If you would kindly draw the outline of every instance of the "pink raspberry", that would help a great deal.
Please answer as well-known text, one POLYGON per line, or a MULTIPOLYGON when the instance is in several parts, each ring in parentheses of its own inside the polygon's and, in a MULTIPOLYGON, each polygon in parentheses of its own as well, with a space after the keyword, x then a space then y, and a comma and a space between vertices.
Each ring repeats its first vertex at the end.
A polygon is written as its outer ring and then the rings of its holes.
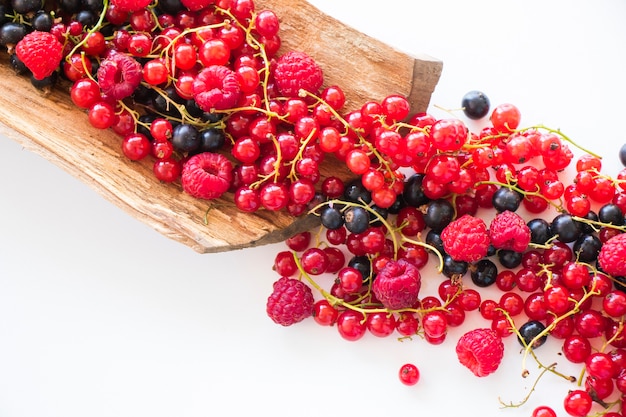
POLYGON ((291 51, 281 56, 276 63, 274 67, 274 79, 277 87, 280 94, 287 97, 298 97, 300 89, 303 89, 314 94, 319 90, 323 83, 323 73, 321 67, 309 56, 303 52, 291 51))
POLYGON ((121 100, 133 94, 141 82, 142 78, 142 65, 132 57, 122 53, 113 53, 102 61, 97 71, 97 77, 99 85, 103 95, 108 96, 115 100, 121 100))
POLYGON ((289 326, 299 322, 312 315, 313 313, 314 298, 311 289, 304 283, 297 279, 286 277, 282 277, 273 284, 273 291, 268 298, 266 306, 266 311, 269 317, 276 323, 285 326, 289 326))
POLYGON ((489 228, 489 237, 493 246, 498 249, 512 250, 518 252, 522 252, 526 250, 531 240, 531 233, 529 228, 521 216, 511 211, 504 211, 497 214, 491 222, 489 228))
POLYGON ((190 157, 183 166, 181 174, 181 183, 184 191, 197 198, 206 199, 214 199, 219 197, 229 189, 233 178, 232 173, 233 169, 233 165, 224 155, 210 152, 203 152, 190 157))
POLYGON ((451 256, 454 260, 472 263, 478 261, 486 256, 489 248, 490 242, 485 222, 482 219, 466 214, 448 224, 442 231, 441 236, 445 252, 451 256))
POLYGON ((458 341, 456 347, 456 351, 459 362, 470 370, 476 377, 484 377, 496 371, 502 361, 504 353, 504 345, 500 336, 493 330, 484 328, 485 329, 474 329, 464 334, 458 341))
POLYGON ((598 256, 598 261, 600 266, 604 272, 615 277, 620 276, 626 276, 626 233, 621 233, 611 238, 603 244, 598 256))
POLYGON ((417 303, 418 299, 419 291, 421 287, 421 276, 419 270, 415 265, 404 259, 400 259, 396 261, 390 261, 379 271, 372 284, 372 290, 376 298, 382 303, 385 308, 392 310, 396 310, 413 307, 417 303))
POLYGON ((192 87, 194 100, 203 111, 208 112, 215 110, 222 110, 234 107, 237 103, 240 97, 241 93, 236 73, 225 66, 217 65, 212 65, 202 69, 194 80, 192 87))

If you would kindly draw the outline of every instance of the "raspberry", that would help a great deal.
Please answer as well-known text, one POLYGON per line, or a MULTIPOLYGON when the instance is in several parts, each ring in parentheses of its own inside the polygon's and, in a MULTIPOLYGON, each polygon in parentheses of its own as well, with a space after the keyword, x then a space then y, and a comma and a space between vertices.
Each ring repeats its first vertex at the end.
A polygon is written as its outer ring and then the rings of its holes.
POLYGON ((101 62, 100 66, 97 71, 97 77, 100 88, 104 96, 108 96, 115 100, 121 100, 133 94, 141 82, 142 78, 142 65, 132 57, 122 53, 113 53, 101 62))
POLYGON ((485 222, 479 218, 467 214, 448 224, 442 231, 441 236, 445 252, 451 256, 454 260, 472 263, 478 261, 486 256, 489 248, 490 242, 485 222))
POLYGON ((413 307, 418 300, 419 291, 421 287, 421 276, 417 267, 410 262, 404 259, 400 259, 396 261, 389 261, 378 273, 372 284, 372 290, 377 299, 382 303, 385 308, 392 310, 396 310, 413 307))
POLYGON ((323 84, 323 74, 322 70, 316 62, 309 56, 302 52, 293 51, 285 54, 278 59, 274 68, 274 77, 276 85, 280 94, 289 97, 298 97, 300 88, 315 94, 323 84))
POLYGON ((492 244, 496 249, 512 250, 518 252, 523 252, 528 246, 531 240, 531 232, 525 221, 517 214, 511 211, 504 211, 497 214, 491 222, 488 233, 492 244))
POLYGON ((138 11, 146 7, 152 3, 152 0, 111 0, 111 4, 115 6, 119 11, 132 13, 133 12, 138 11))
POLYGON ((236 73, 225 66, 217 65, 211 65, 201 70, 196 77, 193 83, 193 95, 194 99, 198 105, 203 111, 208 112, 216 109, 222 110, 234 107, 238 101, 241 94, 239 85, 236 73))
POLYGON ((459 362, 479 377, 484 377, 496 371, 502 361, 504 353, 504 345, 501 339, 494 330, 483 328, 485 329, 474 329, 464 334, 458 341, 456 347, 456 351, 459 362))
POLYGON ((208 152, 203 152, 190 157, 184 165, 181 174, 181 183, 184 191, 197 198, 208 199, 218 198, 229 189, 232 179, 233 164, 226 157, 220 154, 208 152))
POLYGON ((273 284, 273 291, 268 298, 266 306, 266 311, 269 317, 276 323, 285 326, 289 326, 299 322, 312 315, 314 302, 314 298, 311 289, 304 283, 297 279, 286 277, 282 277, 273 284))
POLYGON ((33 31, 22 38, 17 44, 15 50, 18 59, 31 71, 34 79, 41 80, 53 74, 56 69, 58 68, 63 57, 63 46, 54 35, 48 32, 33 31))
POLYGON ((604 272, 615 277, 620 276, 626 276, 626 264, 624 261, 626 258, 626 233, 621 233, 611 238, 603 244, 598 256, 598 261, 600 266, 604 272))

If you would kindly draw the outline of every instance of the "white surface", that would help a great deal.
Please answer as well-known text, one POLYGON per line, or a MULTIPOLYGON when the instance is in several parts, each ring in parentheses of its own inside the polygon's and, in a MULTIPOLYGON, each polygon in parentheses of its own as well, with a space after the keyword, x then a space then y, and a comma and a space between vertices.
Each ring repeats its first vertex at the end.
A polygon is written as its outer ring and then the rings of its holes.
MULTIPOLYGON (((60 169, 4 137, 0 142, 0 199, 0 417, 137 417, 194 417, 268 414, 276 416, 351 415, 440 415, 529 416, 536 405, 549 404, 563 416, 562 399, 571 385, 547 375, 527 405, 518 409, 500 410, 497 399, 521 400, 532 382, 520 379, 519 347, 514 339, 507 339, 505 362, 495 375, 478 380, 457 364, 453 347, 462 330, 454 329, 442 346, 430 346, 422 340, 401 343, 393 339, 377 339, 369 335, 354 344, 341 339, 335 329, 318 327, 311 319, 289 329, 275 325, 265 316, 265 300, 277 275, 270 269, 275 253, 284 248, 283 244, 223 254, 201 255, 164 237, 130 217, 60 169), (423 373, 419 385, 405 388, 397 379, 397 369, 405 362, 414 362, 423 373)), ((493 104, 512 101, 522 109, 524 126, 539 123, 557 127, 605 156, 606 171, 614 175, 619 167, 616 154, 622 143, 626 63, 625 3, 620 1, 454 1, 391 1, 317 0, 312 3, 361 30, 406 51, 423 52, 444 60, 444 72, 431 103, 448 108, 457 108, 464 93, 475 88, 486 92, 493 104)), ((557 342, 541 349, 544 358, 558 351, 557 342)), ((440 279, 434 276, 423 291, 433 291, 440 279)), ((485 324, 473 315, 476 326, 485 324)))

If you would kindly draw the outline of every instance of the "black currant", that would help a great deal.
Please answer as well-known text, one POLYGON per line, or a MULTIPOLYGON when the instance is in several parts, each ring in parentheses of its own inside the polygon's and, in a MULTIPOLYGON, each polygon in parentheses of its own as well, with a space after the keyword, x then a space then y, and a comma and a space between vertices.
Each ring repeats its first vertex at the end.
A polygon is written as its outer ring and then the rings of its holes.
POLYGON ((450 255, 445 254, 443 257, 444 260, 443 265, 443 269, 442 271, 443 275, 449 278, 459 278, 466 274, 468 270, 468 263, 463 261, 457 261, 453 259, 450 255))
POLYGON ((529 346, 533 349, 537 348, 543 345, 547 338, 547 334, 543 335, 534 342, 532 341, 543 332, 545 331, 546 327, 542 322, 535 320, 531 320, 522 325, 519 329, 519 333, 518 340, 522 346, 529 346))
POLYGON ((31 20, 31 24, 34 31, 35 30, 45 32, 49 32, 52 27, 54 22, 52 16, 47 11, 40 10, 35 14, 31 20))
POLYGON ((40 80, 35 78, 31 75, 30 78, 31 84, 36 88, 40 90, 46 90, 54 86, 58 78, 58 73, 54 71, 51 75, 40 80))
POLYGON ((357 234, 366 231, 369 226, 369 220, 370 222, 369 214, 365 208, 358 206, 354 206, 347 208, 343 214, 346 229, 352 233, 356 233, 357 234))
POLYGON ((200 118, 204 115, 204 111, 198 106, 196 101, 193 99, 187 99, 185 103, 185 108, 189 115, 195 118, 200 118))
POLYGON ((573 219, 572 215, 565 213, 563 213, 556 216, 551 223, 551 233, 560 241, 564 243, 570 243, 576 241, 581 236, 582 232, 581 223, 573 219))
POLYGON ((322 225, 327 229, 333 230, 338 229, 344 225, 344 220, 343 215, 341 211, 338 207, 329 205, 321 209, 320 220, 322 225))
POLYGON ((83 25, 84 28, 91 28, 97 23, 98 19, 98 15, 90 10, 81 10, 75 14, 74 19, 83 25))
POLYGON ((425 239, 425 243, 433 247, 441 254, 445 254, 445 251, 443 246, 443 242, 441 238, 441 233, 431 229, 428 232, 425 239))
POLYGON ((405 183, 402 195, 404 200, 407 205, 414 207, 419 207, 429 202, 430 200, 424 193, 422 185, 424 176, 424 174, 417 173, 410 176, 405 183))
POLYGON ((0 27, 0 45, 6 46, 11 45, 15 45, 26 35, 28 31, 25 25, 21 23, 15 22, 8 22, 0 27))
MULTIPOLYGON (((594 228, 591 224, 583 222, 578 222, 581 226, 581 233, 586 234, 590 234, 595 232, 594 228)), ((592 210, 591 210, 582 218, 596 222, 598 222, 599 218, 597 214, 592 210)))
POLYGON ((19 59, 15 53, 14 53, 10 55, 9 61, 17 76, 18 75, 24 75, 29 73, 28 69, 23 62, 19 59))
POLYGON ((381 218, 384 220, 388 219, 389 213, 388 209, 386 209, 374 204, 370 206, 371 210, 375 212, 378 216, 374 215, 374 212, 370 214, 371 220, 370 225, 375 227, 382 226, 383 222, 379 219, 381 218))
POLYGON ((453 219, 455 215, 455 210, 453 205, 447 200, 443 199, 440 199, 429 202, 424 218, 425 224, 430 228, 440 233, 453 219))
POLYGON ((572 248, 575 255, 578 261, 586 263, 590 263, 596 260, 602 246, 602 243, 598 237, 592 234, 583 234, 580 238, 576 240, 572 248))
POLYGON ((598 212, 598 220, 603 223, 615 225, 620 226, 624 224, 624 215, 621 209, 618 205, 612 203, 608 203, 603 205, 598 212))
POLYGON ((498 262, 504 267, 511 269, 518 267, 522 263, 523 254, 512 250, 505 249, 501 249, 497 251, 498 262))
POLYGON ((494 193, 492 197, 492 203, 494 208, 499 212, 510 211, 515 212, 519 207, 521 203, 523 198, 522 194, 512 188, 503 186, 497 189, 494 193))
POLYGON ((214 152, 220 150, 224 146, 225 142, 225 137, 224 133, 221 129, 213 128, 209 128, 201 131, 200 134, 200 146, 197 152, 214 152))
POLYGON ((531 233, 531 243, 542 245, 546 243, 552 236, 550 225, 551 224, 544 219, 540 218, 536 218, 531 220, 527 223, 531 233))
POLYGON ((348 201, 357 203, 360 202, 367 204, 371 203, 371 193, 362 185, 362 181, 360 179, 356 179, 349 182, 346 186, 344 190, 344 198, 348 201))
POLYGON ((468 118, 476 120, 484 117, 488 114, 490 107, 490 100, 483 92, 474 90, 465 94, 462 99, 461 104, 464 113, 468 118))
POLYGON ((40 8, 42 4, 41 0, 11 0, 11 6, 14 11, 19 14, 25 14, 36 11, 40 8))
POLYGON ((103 8, 103 0, 82 0, 82 5, 87 9, 94 12, 99 13, 103 8))
POLYGON ((80 11, 81 5, 81 1, 79 0, 59 0, 59 4, 62 10, 71 14, 76 13, 80 11))
POLYGON ((488 259, 482 259, 470 267, 470 276, 474 284, 479 287, 487 287, 495 283, 498 272, 497 264, 488 259))
POLYGON ((188 124, 180 124, 173 128, 171 142, 175 150, 185 153, 193 153, 199 148, 201 143, 199 131, 195 126, 188 124))

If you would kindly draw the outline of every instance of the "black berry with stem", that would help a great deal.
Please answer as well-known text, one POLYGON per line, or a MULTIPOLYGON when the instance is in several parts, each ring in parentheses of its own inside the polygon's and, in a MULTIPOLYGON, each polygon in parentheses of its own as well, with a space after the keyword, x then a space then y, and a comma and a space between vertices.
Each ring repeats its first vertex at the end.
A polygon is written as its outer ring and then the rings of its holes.
POLYGON ((176 150, 185 153, 193 153, 201 146, 199 130, 195 126, 188 124, 181 124, 173 128, 171 142, 176 150))
POLYGON ((529 346, 533 349, 537 348, 543 345, 547 339, 547 334, 544 334, 535 341, 533 343, 533 340, 545 331, 546 327, 542 322, 535 320, 531 320, 522 325, 519 330, 518 340, 522 346, 529 346))
POLYGON ((455 212, 454 206, 447 200, 443 199, 439 199, 430 202, 424 215, 424 219, 426 226, 440 233, 454 218, 455 212))
POLYGON ((577 239, 572 248, 575 255, 579 262, 590 263, 596 260, 602 246, 602 243, 598 237, 592 234, 584 234, 578 239, 577 239))
POLYGON ((344 219, 343 215, 341 211, 338 207, 329 205, 324 207, 321 211, 320 218, 321 223, 326 229, 333 230, 338 229, 344 225, 344 219))
POLYGON ((540 218, 536 218, 530 220, 527 224, 531 233, 531 243, 543 245, 553 236, 551 230, 550 225, 551 224, 544 219, 540 218))
POLYGON ((225 137, 224 133, 221 129, 213 128, 209 128, 201 131, 200 134, 200 146, 198 150, 200 152, 215 152, 221 149, 225 144, 225 137))
POLYGON ((497 265, 492 261, 488 259, 483 259, 469 267, 470 272, 470 276, 474 284, 479 287, 486 287, 490 286, 496 282, 498 271, 497 265))
POLYGON ((515 212, 519 207, 521 203, 523 198, 522 194, 512 188, 503 186, 497 189, 494 193, 492 198, 492 202, 493 206, 498 212, 509 211, 515 212))
POLYGON ((389 210, 374 204, 374 205, 370 206, 371 209, 374 213, 373 212, 371 216, 370 226, 378 227, 383 225, 383 223, 380 219, 385 220, 388 218, 389 214, 389 210))
POLYGON ((435 248, 440 254, 444 254, 445 253, 443 245, 443 242, 441 238, 441 233, 433 230, 432 229, 428 231, 428 232, 425 239, 425 243, 435 248))
POLYGON ((570 214, 563 213, 556 216, 551 223, 551 230, 553 235, 555 235, 558 240, 564 243, 570 243, 575 241, 582 235, 582 227, 580 222, 575 220, 570 214))
POLYGON ((356 179, 349 182, 346 186, 344 192, 344 198, 348 201, 357 203, 361 202, 367 204, 371 203, 371 194, 362 184, 361 179, 356 179))
POLYGON ((488 114, 490 107, 490 101, 488 97, 481 91, 474 90, 470 91, 464 95, 461 101, 461 105, 463 109, 464 114, 469 118, 475 120, 480 119, 484 117, 488 114))
POLYGON ((351 206, 345 210, 343 214, 345 227, 349 231, 356 234, 365 232, 369 226, 370 218, 368 211, 364 208, 359 206, 351 206))
POLYGON ((498 262, 504 267, 511 269, 518 267, 521 263, 523 258, 523 254, 512 250, 505 249, 501 249, 497 251, 498 262))
POLYGON ((617 204, 609 203, 604 205, 599 209, 598 214, 598 220, 603 223, 621 226, 624 222, 624 215, 621 209, 617 204))
MULTIPOLYGON (((581 233, 586 234, 590 234, 595 232, 595 230, 591 223, 583 222, 578 222, 581 226, 581 233)), ((598 222, 599 220, 598 214, 592 210, 590 210, 583 218, 592 222, 598 222)))
POLYGON ((402 195, 405 203, 410 206, 415 207, 419 207, 429 202, 430 200, 425 194, 422 186, 424 175, 417 173, 409 177, 405 183, 402 195))
POLYGON ((443 269, 442 271, 443 275, 449 278, 459 278, 466 274, 468 270, 468 262, 454 260, 450 255, 445 254, 443 257, 444 260, 443 265, 443 269))
POLYGON ((49 32, 54 24, 51 14, 45 11, 41 10, 35 14, 31 20, 31 24, 33 29, 38 31, 49 32))

